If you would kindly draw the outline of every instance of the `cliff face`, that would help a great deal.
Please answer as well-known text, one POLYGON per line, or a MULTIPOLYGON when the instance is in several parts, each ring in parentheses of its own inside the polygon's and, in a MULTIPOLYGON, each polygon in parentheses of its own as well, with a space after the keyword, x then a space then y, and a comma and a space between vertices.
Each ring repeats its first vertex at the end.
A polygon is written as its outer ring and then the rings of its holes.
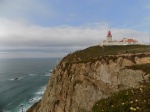
POLYGON ((149 54, 144 54, 144 57, 142 57, 142 54, 132 54, 128 55, 124 55, 106 56, 108 57, 102 56, 101 58, 93 59, 95 61, 87 62, 88 63, 76 62, 68 63, 67 59, 62 60, 55 68, 53 72, 41 101, 34 107, 33 112, 91 112, 91 109, 93 105, 96 101, 109 96, 114 92, 116 92, 122 89, 126 89, 130 87, 134 87, 135 88, 140 86, 139 82, 143 82, 143 79, 147 80, 150 75, 150 74, 146 74, 142 71, 140 70, 136 70, 128 69, 124 66, 129 66, 133 65, 140 64, 150 63, 150 59, 149 54))

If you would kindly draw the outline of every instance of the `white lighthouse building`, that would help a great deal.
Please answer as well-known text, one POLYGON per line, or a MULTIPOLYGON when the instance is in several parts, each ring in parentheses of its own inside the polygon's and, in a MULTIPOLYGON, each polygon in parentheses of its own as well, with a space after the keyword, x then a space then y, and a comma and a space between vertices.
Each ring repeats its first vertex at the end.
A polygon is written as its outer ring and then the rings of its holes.
POLYGON ((107 40, 107 42, 111 42, 112 40, 112 36, 110 31, 108 31, 107 40))
POLYGON ((107 38, 107 40, 105 40, 101 42, 100 41, 100 46, 108 46, 121 45, 140 45, 143 43, 139 43, 138 40, 136 40, 132 38, 123 38, 123 39, 119 41, 115 40, 112 40, 112 35, 110 31, 108 31, 107 38))

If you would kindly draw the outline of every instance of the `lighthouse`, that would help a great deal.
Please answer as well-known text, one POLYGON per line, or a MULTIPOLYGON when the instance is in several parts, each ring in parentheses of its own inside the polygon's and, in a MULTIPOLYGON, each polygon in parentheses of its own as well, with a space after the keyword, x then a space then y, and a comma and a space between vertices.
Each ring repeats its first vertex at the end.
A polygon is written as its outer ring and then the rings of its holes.
POLYGON ((107 36, 107 40, 103 40, 100 44, 100 46, 109 46, 122 45, 141 45, 141 43, 136 40, 132 38, 123 38, 123 39, 119 41, 115 40, 112 40, 112 36, 111 31, 108 31, 107 36))
POLYGON ((107 41, 110 42, 112 41, 112 36, 110 31, 108 31, 107 37, 107 41))

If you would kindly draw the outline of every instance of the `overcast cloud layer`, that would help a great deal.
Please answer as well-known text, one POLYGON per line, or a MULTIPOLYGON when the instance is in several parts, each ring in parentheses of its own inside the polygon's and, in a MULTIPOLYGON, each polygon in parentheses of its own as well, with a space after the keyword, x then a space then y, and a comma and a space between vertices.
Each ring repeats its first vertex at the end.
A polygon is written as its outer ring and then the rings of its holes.
POLYGON ((91 46, 98 45, 101 41, 106 39, 107 34, 108 30, 111 30, 114 40, 120 40, 123 38, 134 38, 140 41, 145 43, 149 43, 148 25, 150 25, 150 15, 146 11, 150 10, 149 6, 147 1, 142 2, 138 0, 140 3, 131 2, 127 0, 124 4, 127 8, 121 7, 123 3, 118 0, 111 2, 107 2, 106 4, 104 0, 83 0, 79 5, 79 1, 70 2, 69 0, 64 1, 62 0, 55 0, 50 1, 46 0, 45 1, 33 0, 1 0, 0 3, 0 58, 24 58, 37 57, 60 57, 65 55, 76 50, 85 48, 91 46), (143 12, 135 11, 141 8, 143 12), (141 20, 140 18, 139 14, 141 14, 141 20), (112 10, 108 9, 109 6, 112 10), (117 6, 119 8, 114 8, 117 6))
MULTIPOLYGON (((148 34, 141 32, 133 30, 127 29, 121 29, 109 28, 109 26, 108 25, 104 23, 100 24, 96 24, 77 27, 66 26, 52 27, 46 27, 46 28, 34 25, 30 25, 26 23, 20 22, 4 19, 0 19, 0 48, 1 52, 12 52, 14 51, 15 53, 20 52, 35 52, 54 53, 58 53, 66 54, 73 51, 87 47, 95 45, 98 45, 102 40, 106 39, 107 33, 109 29, 112 31, 113 39, 117 39, 120 40, 123 38, 134 38, 140 41, 142 41, 142 37, 143 38, 148 41, 148 34)), ((23 57, 25 56, 19 55, 17 55, 23 57)), ((31 56, 29 57, 33 57, 35 56, 31 56)), ((40 58, 42 55, 41 53, 40 58)), ((55 54, 51 55, 54 56, 54 55, 55 54)))

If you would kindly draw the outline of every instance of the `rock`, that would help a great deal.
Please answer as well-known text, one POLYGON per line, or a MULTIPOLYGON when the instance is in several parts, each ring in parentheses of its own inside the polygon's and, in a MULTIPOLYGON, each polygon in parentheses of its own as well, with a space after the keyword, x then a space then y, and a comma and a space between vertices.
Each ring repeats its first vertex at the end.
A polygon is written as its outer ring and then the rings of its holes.
POLYGON ((18 76, 17 78, 14 78, 14 80, 19 80, 18 76))
MULTIPOLYGON (((133 54, 129 54, 127 59, 126 57, 122 55, 118 55, 115 61, 114 62, 111 58, 109 59, 108 57, 107 61, 104 59, 98 60, 98 58, 95 62, 79 63, 68 63, 64 60, 58 65, 57 65, 52 74, 49 81, 45 92, 40 102, 36 104, 34 108, 32 106, 32 112, 91 112, 91 109, 93 105, 96 101, 109 96, 113 93, 123 89, 126 89, 132 87, 136 88, 140 86, 139 83, 143 81, 143 77, 142 76, 143 72, 139 70, 135 70, 127 69, 124 67, 136 64, 141 64, 145 63, 150 62, 150 58, 148 57, 140 58, 136 57, 135 62, 129 59, 132 55, 133 54)), ((147 74, 145 77, 147 80, 150 75, 150 74, 147 74)))

